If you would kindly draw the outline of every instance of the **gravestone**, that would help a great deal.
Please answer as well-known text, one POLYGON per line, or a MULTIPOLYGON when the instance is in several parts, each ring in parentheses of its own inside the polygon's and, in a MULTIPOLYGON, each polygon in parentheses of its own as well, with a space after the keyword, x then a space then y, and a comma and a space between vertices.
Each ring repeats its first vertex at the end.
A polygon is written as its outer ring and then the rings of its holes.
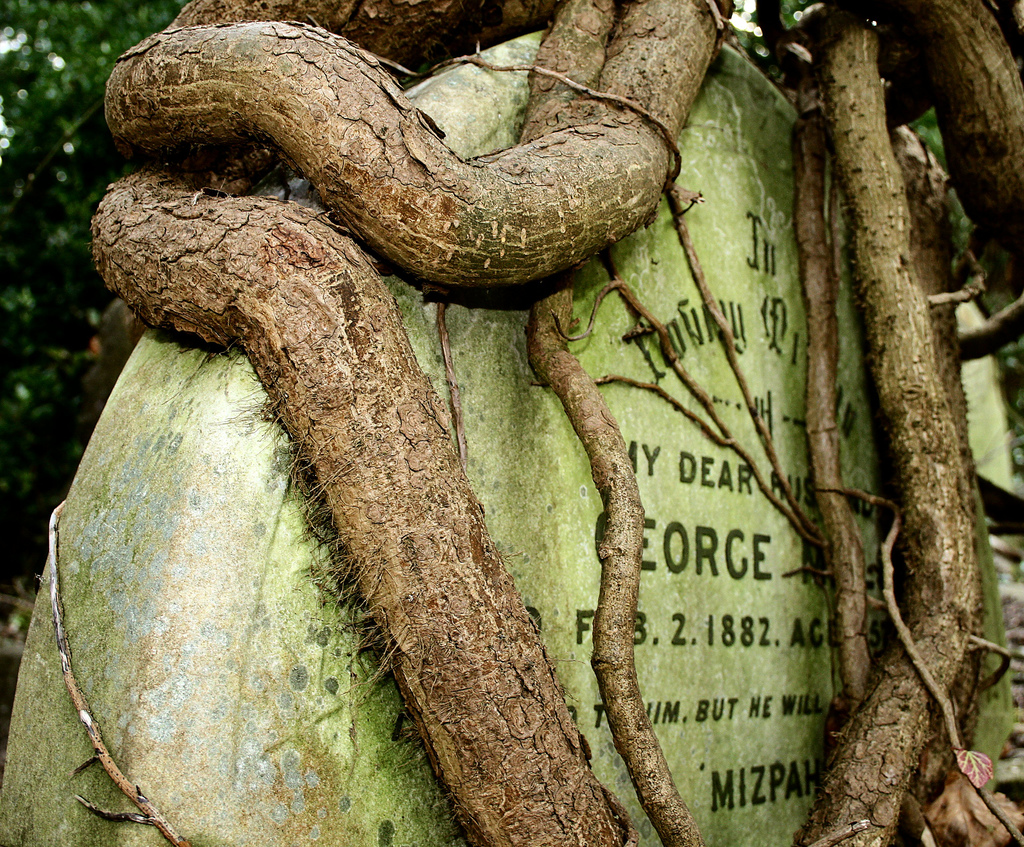
MULTIPOLYGON (((61 575, 75 668, 116 759, 196 847, 319 844, 335 847, 438 847, 463 843, 417 743, 406 738, 397 691, 360 652, 347 615, 314 581, 321 552, 304 532, 301 505, 289 482, 291 455, 284 434, 263 419, 264 395, 242 355, 182 349, 169 337, 153 333, 143 339, 109 401, 69 496, 61 531, 61 575)), ((834 685, 825 595, 802 568, 820 560, 756 487, 750 463, 711 442, 664 399, 617 383, 602 389, 630 447, 647 513, 644 562, 635 640, 641 689, 678 783, 710 845, 787 846, 811 804, 823 767, 823 723, 834 685)), ((538 623, 578 724, 589 740, 597 774, 625 802, 647 847, 658 844, 616 755, 589 662, 603 516, 585 456, 552 393, 535 385, 525 352, 526 300, 506 293, 486 309, 448 308, 447 321, 465 418, 470 478, 486 509, 488 526, 538 623)), ((681 138, 682 183, 706 197, 686 217, 708 279, 736 334, 740 360, 798 499, 814 515, 804 424, 806 332, 792 228, 791 106, 742 56, 725 49, 713 67, 681 138)), ((0 810, 0 843, 10 846, 163 844, 153 829, 99 820, 75 802, 74 793, 118 811, 126 805, 98 768, 68 775, 92 753, 63 688, 48 610, 40 603, 29 635, 0 810)), ((618 271, 669 329, 682 361, 769 480, 773 478, 710 319, 693 283, 666 207, 653 224, 611 249, 618 271)), ((435 118, 457 153, 478 155, 513 144, 527 91, 524 76, 465 67, 419 86, 416 103, 435 118)), ((627 337, 637 321, 612 294, 598 310, 594 332, 571 346, 591 375, 619 374, 659 385, 696 409, 648 334, 627 337)), ((840 425, 847 485, 877 491, 878 473, 858 326, 849 295, 841 299, 840 425)), ((418 357, 443 397, 446 392, 434 305, 398 279, 391 282, 418 357)), ((593 261, 576 278, 575 313, 585 327, 607 273, 593 261)), ((530 62, 539 39, 530 35, 488 53, 497 64, 530 62)), ((876 516, 859 506, 871 573, 878 578, 876 516)), ((872 647, 882 647, 881 618, 871 622, 872 647)))

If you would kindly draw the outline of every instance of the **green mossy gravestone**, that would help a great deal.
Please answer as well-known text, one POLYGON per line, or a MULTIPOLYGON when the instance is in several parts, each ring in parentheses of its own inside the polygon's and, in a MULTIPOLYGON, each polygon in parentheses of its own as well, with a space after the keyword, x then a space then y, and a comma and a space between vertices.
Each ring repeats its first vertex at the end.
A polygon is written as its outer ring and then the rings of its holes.
MULTIPOLYGON (((439 847, 463 842, 416 743, 402 738, 400 702, 391 682, 376 680, 339 610, 312 583, 318 553, 303 531, 300 503, 289 485, 290 450, 282 433, 261 418, 264 396, 242 356, 183 349, 153 333, 143 340, 113 394, 76 478, 62 523, 60 568, 74 665, 111 749, 124 769, 197 847, 324 845, 335 847, 439 847)), ((833 685, 825 597, 812 580, 794 571, 819 561, 756 488, 749 465, 712 443, 661 398, 616 384, 604 390, 632 452, 648 516, 636 646, 641 688, 670 763, 709 845, 786 846, 809 807, 823 766, 823 724, 833 685)), ((486 509, 489 527, 538 622, 600 776, 627 804, 647 847, 657 844, 613 747, 589 660, 599 565, 594 544, 603 520, 587 462, 554 396, 534 383, 525 352, 524 310, 449 308, 448 323, 466 420, 470 476, 486 509)), ((744 369, 800 501, 813 508, 803 420, 806 335, 792 232, 791 106, 740 56, 726 50, 715 64, 681 139, 684 184, 707 198, 686 217, 711 284, 735 330, 744 369)), ((0 843, 9 847, 160 845, 154 829, 99 820, 73 800, 76 792, 109 809, 127 808, 98 767, 69 776, 91 753, 62 684, 48 611, 41 602, 32 626, 21 678, 0 818, 0 843)), ((723 418, 771 476, 664 207, 655 223, 612 249, 620 272, 669 328, 687 369, 710 391, 723 418)), ((465 67, 419 87, 417 103, 437 120, 458 152, 475 156, 513 143, 527 88, 524 77, 465 67)), ((617 373, 657 383, 692 405, 648 335, 622 340, 636 322, 614 295, 600 309, 594 334, 572 346, 593 376, 617 373)), ((876 491, 877 469, 856 319, 848 298, 842 301, 841 427, 848 485, 876 491)), ((393 281, 420 362, 445 394, 434 309, 418 291, 393 281)), ((576 280, 576 310, 584 326, 606 275, 594 262, 576 280)), ((533 35, 496 50, 492 62, 529 62, 539 39, 533 35)), ((872 514, 861 515, 870 558, 877 547, 872 514)))

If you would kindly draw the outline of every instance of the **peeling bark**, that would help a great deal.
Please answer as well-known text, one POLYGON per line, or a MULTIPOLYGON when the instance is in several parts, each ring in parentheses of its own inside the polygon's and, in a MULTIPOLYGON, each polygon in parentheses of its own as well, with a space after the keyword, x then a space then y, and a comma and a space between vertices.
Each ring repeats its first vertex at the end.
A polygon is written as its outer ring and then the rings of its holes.
POLYGON ((386 639, 390 667, 471 841, 489 845, 622 845, 628 825, 589 768, 586 751, 535 628, 491 540, 448 433, 445 409, 415 361, 393 299, 357 246, 307 209, 265 198, 215 198, 191 192, 179 182, 144 171, 120 182, 103 201, 94 223, 95 258, 105 279, 149 324, 193 332, 216 344, 241 343, 303 454, 309 458, 351 558, 352 576, 386 639))
MULTIPOLYGON (((891 440, 904 520, 903 550, 908 572, 905 590, 906 617, 916 642, 939 685, 947 690, 961 669, 979 602, 971 490, 960 460, 958 439, 935 362, 928 305, 913 276, 909 239, 910 225, 903 180, 893 154, 885 122, 883 86, 877 72, 878 37, 845 12, 831 11, 823 24, 820 81, 838 169, 851 214, 857 290, 865 318, 872 371, 885 424, 891 440)), ((808 844, 840 822, 869 819, 872 826, 850 839, 850 845, 887 845, 895 833, 900 805, 927 738, 929 701, 921 680, 899 644, 884 653, 874 685, 843 731, 810 819, 798 837, 798 843, 808 844)))

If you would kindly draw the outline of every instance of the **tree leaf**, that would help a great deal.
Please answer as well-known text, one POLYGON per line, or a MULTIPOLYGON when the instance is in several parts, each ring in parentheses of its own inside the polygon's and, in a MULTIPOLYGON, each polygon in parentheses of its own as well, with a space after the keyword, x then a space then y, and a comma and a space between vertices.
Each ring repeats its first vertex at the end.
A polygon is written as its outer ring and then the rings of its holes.
POLYGON ((978 751, 966 750, 962 748, 954 748, 955 757, 960 770, 976 788, 981 788, 993 777, 994 769, 991 759, 986 755, 978 751))

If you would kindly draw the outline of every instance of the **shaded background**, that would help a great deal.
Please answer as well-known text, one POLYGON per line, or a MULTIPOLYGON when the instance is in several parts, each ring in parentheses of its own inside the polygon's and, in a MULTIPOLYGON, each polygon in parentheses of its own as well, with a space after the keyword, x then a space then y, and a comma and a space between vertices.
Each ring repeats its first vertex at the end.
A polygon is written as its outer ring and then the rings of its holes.
POLYGON ((50 511, 61 500, 80 457, 90 427, 77 425, 82 405, 82 378, 96 357, 89 343, 99 327, 101 313, 111 299, 91 264, 88 222, 107 185, 129 169, 112 144, 103 118, 102 101, 105 82, 118 55, 150 33, 163 28, 182 6, 178 0, 75 2, 4 0, 5 11, 0 18, 0 539, 0 591, 35 591, 31 574, 41 572, 45 557, 46 523, 50 511))

